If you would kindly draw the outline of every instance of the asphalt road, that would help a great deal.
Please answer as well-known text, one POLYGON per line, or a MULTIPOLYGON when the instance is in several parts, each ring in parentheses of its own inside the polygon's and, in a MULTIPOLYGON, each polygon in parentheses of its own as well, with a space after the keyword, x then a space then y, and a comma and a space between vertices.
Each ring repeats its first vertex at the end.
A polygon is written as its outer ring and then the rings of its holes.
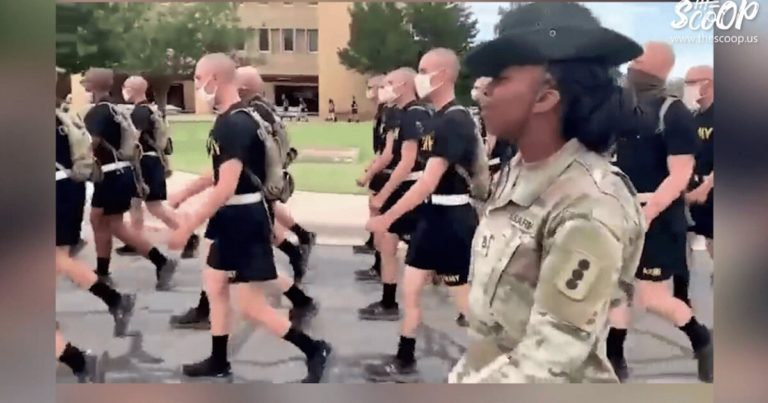
MULTIPOLYGON (((183 311, 197 302, 200 289, 201 259, 183 260, 175 277, 177 287, 171 292, 159 293, 154 291, 154 267, 142 258, 113 256, 113 276, 119 290, 139 293, 131 327, 132 337, 112 338, 112 318, 98 299, 61 278, 57 287, 57 317, 67 338, 73 343, 103 356, 106 381, 112 383, 175 383, 198 382, 182 377, 179 365, 205 358, 210 352, 210 337, 207 332, 196 330, 172 330, 168 324, 169 315, 183 311)), ((320 312, 305 329, 312 335, 325 339, 334 345, 335 355, 326 377, 330 383, 364 383, 363 366, 366 362, 394 353, 397 345, 398 322, 360 322, 355 311, 380 297, 381 289, 378 284, 354 282, 352 271, 370 266, 373 257, 353 254, 349 246, 316 246, 303 288, 321 304, 320 312)), ((680 331, 656 317, 642 313, 637 314, 626 343, 626 354, 632 370, 630 382, 678 383, 696 382, 696 366, 688 341, 680 331)), ((237 322, 230 338, 230 355, 235 383, 293 383, 303 378, 306 371, 301 353, 291 345, 243 322, 237 322)), ((443 383, 451 367, 459 358, 468 339, 465 331, 454 324, 456 313, 445 289, 429 287, 423 302, 425 322, 417 339, 417 356, 421 379, 425 383, 443 383)), ((713 318, 713 294, 710 284, 711 262, 704 252, 696 252, 692 269, 691 294, 699 320, 711 327, 713 318)), ((72 383, 76 381, 67 367, 60 365, 57 371, 57 382, 72 383)), ((95 262, 95 253, 91 243, 78 258, 90 263, 95 262)), ((277 251, 279 268, 287 274, 287 260, 277 251)), ((282 297, 277 305, 286 312, 291 304, 282 297)))

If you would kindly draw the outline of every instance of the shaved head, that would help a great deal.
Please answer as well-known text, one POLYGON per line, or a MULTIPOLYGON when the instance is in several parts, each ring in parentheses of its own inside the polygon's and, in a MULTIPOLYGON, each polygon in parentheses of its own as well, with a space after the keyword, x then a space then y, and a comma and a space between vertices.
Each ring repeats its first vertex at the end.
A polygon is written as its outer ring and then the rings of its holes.
POLYGON ((414 81, 417 74, 415 70, 409 67, 401 67, 387 74, 384 78, 382 84, 382 91, 389 92, 391 87, 391 94, 388 94, 394 98, 388 101, 402 106, 416 99, 415 85, 414 81))
POLYGON ((208 77, 213 76, 216 81, 220 84, 229 84, 234 81, 236 72, 236 63, 228 55, 221 53, 214 53, 203 56, 199 61, 196 68, 196 79, 198 75, 208 77))
POLYGON ((409 67, 401 67, 387 74, 383 79, 385 84, 397 84, 403 82, 408 82, 412 87, 413 81, 417 73, 415 70, 409 67))
POLYGON ((699 65, 689 69, 685 77, 685 84, 686 92, 689 92, 693 91, 693 100, 704 110, 708 109, 712 104, 714 100, 714 71, 712 66, 706 65, 699 65))
POLYGON ((376 87, 380 86, 385 77, 385 75, 381 74, 373 76, 372 77, 368 79, 367 84, 369 88, 372 87, 376 87))
POLYGON ((685 79, 686 83, 691 83, 699 81, 708 80, 714 80, 714 71, 712 66, 706 65, 698 65, 690 68, 686 74, 685 79))
POLYGON ((114 73, 111 69, 101 68, 90 68, 85 74, 83 79, 81 82, 87 91, 92 92, 109 92, 114 82, 114 73))
POLYGON ((124 82, 123 87, 134 91, 142 92, 143 93, 147 91, 148 85, 147 81, 143 77, 139 76, 131 76, 124 82))
POLYGON ((380 74, 371 77, 367 81, 367 86, 365 95, 367 99, 375 100, 378 103, 382 103, 378 96, 379 89, 380 89, 385 76, 380 74))
POLYGON ((429 51, 423 56, 419 65, 421 71, 423 66, 427 70, 431 69, 434 71, 444 69, 449 77, 451 82, 455 82, 458 77, 460 69, 460 64, 458 56, 453 50, 445 48, 436 48, 429 51))
POLYGON ((240 101, 238 90, 236 83, 236 64, 234 60, 227 55, 222 53, 214 53, 203 56, 198 62, 195 71, 194 79, 197 95, 208 103, 209 107, 214 110, 225 111, 232 105, 240 101))
POLYGON ((648 42, 644 45, 644 51, 642 55, 630 63, 629 67, 635 69, 639 70, 651 75, 666 80, 675 64, 675 55, 672 47, 669 43, 652 41, 648 42))
POLYGON ((262 91, 263 85, 263 80, 259 72, 255 67, 249 66, 245 66, 237 69, 236 72, 235 80, 240 96, 243 100, 249 101, 258 95, 262 91))

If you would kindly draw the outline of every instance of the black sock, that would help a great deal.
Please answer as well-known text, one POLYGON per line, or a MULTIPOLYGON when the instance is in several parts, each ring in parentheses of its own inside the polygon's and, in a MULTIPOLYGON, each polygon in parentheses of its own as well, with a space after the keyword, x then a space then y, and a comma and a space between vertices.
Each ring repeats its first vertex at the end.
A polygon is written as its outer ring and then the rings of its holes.
POLYGON ((365 243, 365 245, 372 249, 374 248, 374 240, 373 233, 368 233, 370 234, 368 239, 365 243))
POLYGON ((695 317, 692 317, 689 322, 678 328, 688 335, 691 345, 694 351, 699 351, 710 343, 710 334, 708 329, 697 321, 695 317))
POLYGON ((302 227, 301 227, 298 223, 293 225, 290 229, 296 235, 298 239, 300 244, 308 244, 310 241, 310 236, 308 232, 302 227))
POLYGON ((372 269, 378 273, 380 276, 381 274, 381 256, 379 252, 377 250, 374 255, 375 260, 372 269))
POLYGON ((684 302, 689 306, 692 306, 689 297, 689 287, 690 275, 688 271, 686 271, 683 273, 673 275, 673 294, 675 298, 679 299, 684 302))
POLYGON ((74 374, 82 373, 85 369, 85 358, 83 352, 69 343, 68 342, 62 354, 59 358, 59 361, 70 367, 74 374))
POLYGON ((197 312, 198 316, 203 316, 208 317, 210 313, 209 301, 207 295, 205 291, 201 291, 199 301, 197 306, 195 309, 197 312))
POLYGON ((294 284, 283 294, 291 301, 294 308, 298 308, 303 307, 308 305, 312 302, 312 298, 308 296, 300 289, 294 284))
POLYGON ((311 338, 303 332, 293 327, 291 327, 288 331, 283 337, 283 339, 291 343, 301 350, 307 357, 313 356, 318 350, 317 342, 311 338))
POLYGON ((105 258, 97 257, 96 274, 104 276, 109 274, 110 258, 105 258))
POLYGON ((293 263, 299 261, 301 258, 301 252, 298 247, 287 240, 284 240, 278 247, 278 249, 288 256, 290 262, 293 263))
POLYGON ((619 329, 611 327, 608 334, 607 341, 607 354, 608 358, 619 359, 624 358, 624 342, 626 338, 627 333, 627 329, 619 329))
POLYGON ((147 257, 156 267, 158 272, 167 263, 167 259, 158 249, 153 247, 149 252, 147 257))
POLYGON ((415 360, 415 347, 416 339, 403 336, 401 336, 399 342, 398 349, 396 357, 401 363, 406 364, 412 364, 415 360))
POLYGON ((212 338, 212 351, 211 355, 212 361, 216 364, 224 364, 228 362, 227 352, 228 342, 228 335, 223 335, 217 336, 213 335, 212 338))
POLYGON ((397 284, 390 284, 384 283, 383 286, 382 301, 382 305, 386 308, 393 308, 397 306, 396 298, 396 294, 397 284))
POLYGON ((113 308, 117 307, 120 303, 121 299, 121 295, 115 290, 109 286, 97 280, 89 289, 89 292, 101 299, 109 308, 113 308))

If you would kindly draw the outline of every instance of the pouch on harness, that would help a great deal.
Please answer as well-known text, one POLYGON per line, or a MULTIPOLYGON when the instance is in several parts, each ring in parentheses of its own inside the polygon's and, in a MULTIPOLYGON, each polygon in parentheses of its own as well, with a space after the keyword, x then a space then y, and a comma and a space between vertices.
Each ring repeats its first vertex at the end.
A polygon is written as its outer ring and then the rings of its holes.
POLYGON ((84 125, 79 118, 68 113, 65 108, 57 108, 55 112, 57 117, 61 122, 61 126, 58 127, 58 134, 67 136, 72 164, 71 169, 68 169, 56 162, 57 168, 67 173, 68 177, 77 182, 84 182, 89 180, 95 183, 101 181, 103 177, 100 167, 93 156, 91 138, 84 125))
POLYGON ((149 188, 144 182, 140 164, 141 156, 141 147, 139 143, 140 132, 133 123, 131 117, 131 113, 133 110, 133 105, 117 105, 107 102, 101 102, 108 106, 116 122, 120 125, 121 137, 120 148, 116 149, 106 141, 101 141, 100 144, 104 146, 112 152, 116 160, 129 162, 133 169, 133 176, 138 198, 145 199, 149 192, 149 188))
MULTIPOLYGON (((469 172, 463 167, 457 164, 455 168, 458 174, 464 178, 468 185, 471 197, 480 201, 487 201, 490 196, 490 174, 488 157, 485 148, 484 142, 477 128, 474 131, 476 143, 472 165, 471 172, 469 172)), ((462 106, 458 105, 454 105, 447 110, 446 114, 456 110, 466 113, 474 120, 471 112, 462 106)))
POLYGON ((281 119, 275 106, 263 99, 257 97, 253 102, 263 108, 255 110, 266 124, 265 127, 269 134, 274 138, 279 149, 280 155, 284 157, 282 163, 284 170, 297 158, 298 154, 297 150, 290 146, 290 139, 288 135, 287 130, 281 119), (269 123, 265 117, 259 113, 262 111, 271 115, 273 123, 269 123))
POLYGON ((268 123, 252 108, 235 109, 232 113, 240 111, 247 113, 250 117, 254 119, 259 126, 257 133, 259 137, 265 146, 266 166, 266 177, 263 183, 255 174, 245 167, 244 168, 251 179, 257 186, 261 187, 267 199, 271 201, 278 200, 284 203, 288 201, 294 191, 294 182, 291 175, 284 169, 288 151, 286 148, 287 142, 285 142, 272 130, 272 126, 268 123))
POLYGON ((150 109, 153 126, 153 132, 152 136, 148 136, 142 133, 141 135, 157 154, 164 168, 166 178, 171 177, 172 171, 168 157, 173 153, 172 141, 170 135, 170 128, 167 121, 156 105, 145 105, 150 109))

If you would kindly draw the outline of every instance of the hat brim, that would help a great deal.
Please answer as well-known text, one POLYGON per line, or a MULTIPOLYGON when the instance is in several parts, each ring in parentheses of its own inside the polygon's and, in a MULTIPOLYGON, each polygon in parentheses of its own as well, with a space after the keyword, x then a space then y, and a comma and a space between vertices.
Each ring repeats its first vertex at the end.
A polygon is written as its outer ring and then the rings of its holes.
POLYGON ((556 28, 540 28, 529 30, 514 30, 481 45, 468 55, 465 62, 473 76, 497 77, 507 67, 529 65, 541 65, 551 62, 570 60, 588 60, 612 66, 617 66, 636 58, 643 53, 642 47, 631 39, 615 31, 601 27, 587 27, 568 26, 556 28))

